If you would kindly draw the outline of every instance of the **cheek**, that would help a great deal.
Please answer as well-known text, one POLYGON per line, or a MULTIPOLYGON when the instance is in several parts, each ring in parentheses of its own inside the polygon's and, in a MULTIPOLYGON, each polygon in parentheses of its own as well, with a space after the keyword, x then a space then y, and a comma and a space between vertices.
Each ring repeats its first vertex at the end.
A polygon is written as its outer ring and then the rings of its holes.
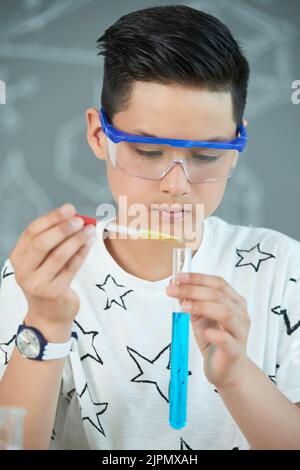
POLYGON ((196 200, 200 203, 204 204, 204 217, 206 218, 210 215, 217 209, 221 202, 226 188, 227 182, 225 179, 224 181, 220 181, 216 182, 199 184, 194 193, 196 200))
POLYGON ((107 165, 107 176, 110 189, 114 199, 117 203, 120 196, 126 196, 128 205, 136 203, 143 203, 148 206, 153 202, 153 199, 155 190, 153 182, 141 179, 142 178, 132 177, 118 169, 114 169, 111 165, 107 165))

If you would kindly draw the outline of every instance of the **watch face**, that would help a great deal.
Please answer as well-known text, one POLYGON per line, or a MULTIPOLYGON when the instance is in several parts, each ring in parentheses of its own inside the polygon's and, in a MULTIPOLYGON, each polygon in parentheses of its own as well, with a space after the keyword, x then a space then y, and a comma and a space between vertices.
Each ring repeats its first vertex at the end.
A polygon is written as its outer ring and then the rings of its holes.
POLYGON ((24 329, 18 334, 17 339, 17 345, 19 350, 25 357, 34 359, 35 358, 39 356, 40 352, 40 343, 38 338, 36 334, 33 330, 28 329, 24 329))

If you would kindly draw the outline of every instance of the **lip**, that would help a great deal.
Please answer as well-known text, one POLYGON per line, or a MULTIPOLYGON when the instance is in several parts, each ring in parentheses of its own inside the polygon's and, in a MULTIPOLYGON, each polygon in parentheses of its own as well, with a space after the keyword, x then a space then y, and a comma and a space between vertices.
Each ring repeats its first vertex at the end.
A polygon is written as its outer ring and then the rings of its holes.
POLYGON ((173 212, 181 212, 183 211, 188 212, 185 207, 179 205, 169 206, 165 206, 163 205, 159 208, 162 210, 173 212))
POLYGON ((190 210, 186 210, 186 208, 178 204, 174 205, 168 205, 160 204, 158 208, 153 209, 153 210, 158 211, 170 212, 175 213, 184 211, 186 213, 191 212, 190 210))
POLYGON ((168 222, 182 221, 187 214, 191 212, 183 209, 177 210, 179 209, 174 210, 168 209, 169 210, 161 209, 156 209, 156 212, 158 212, 161 219, 168 222))
POLYGON ((162 220, 173 221, 178 221, 183 220, 185 214, 184 211, 178 211, 174 212, 170 211, 160 211, 160 213, 162 220))

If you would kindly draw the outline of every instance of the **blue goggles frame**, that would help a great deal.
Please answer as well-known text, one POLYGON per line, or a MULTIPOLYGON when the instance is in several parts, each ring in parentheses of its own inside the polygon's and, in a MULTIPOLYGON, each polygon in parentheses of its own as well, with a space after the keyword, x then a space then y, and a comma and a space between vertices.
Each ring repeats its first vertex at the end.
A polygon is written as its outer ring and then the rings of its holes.
POLYGON ((182 147, 186 148, 193 147, 201 147, 219 149, 225 149, 236 150, 239 152, 243 152, 248 140, 248 135, 245 126, 241 123, 238 129, 240 135, 231 141, 223 142, 199 141, 176 139, 171 139, 151 137, 136 135, 121 131, 118 130, 108 123, 108 117, 102 106, 99 110, 99 119, 104 132, 115 144, 123 141, 139 143, 160 144, 165 144, 177 147, 182 147))

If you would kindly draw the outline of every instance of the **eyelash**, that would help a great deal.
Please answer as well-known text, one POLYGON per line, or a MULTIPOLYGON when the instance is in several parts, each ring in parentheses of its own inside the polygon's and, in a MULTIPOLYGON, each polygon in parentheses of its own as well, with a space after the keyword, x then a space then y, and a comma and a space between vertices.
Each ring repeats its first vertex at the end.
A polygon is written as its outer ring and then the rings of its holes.
MULTIPOLYGON (((141 155, 146 157, 147 158, 153 158, 158 157, 160 156, 160 152, 156 152, 154 151, 150 152, 141 150, 139 149, 135 149, 136 152, 141 155)), ((199 160, 210 162, 216 161, 219 157, 202 155, 193 155, 193 157, 199 160)))

